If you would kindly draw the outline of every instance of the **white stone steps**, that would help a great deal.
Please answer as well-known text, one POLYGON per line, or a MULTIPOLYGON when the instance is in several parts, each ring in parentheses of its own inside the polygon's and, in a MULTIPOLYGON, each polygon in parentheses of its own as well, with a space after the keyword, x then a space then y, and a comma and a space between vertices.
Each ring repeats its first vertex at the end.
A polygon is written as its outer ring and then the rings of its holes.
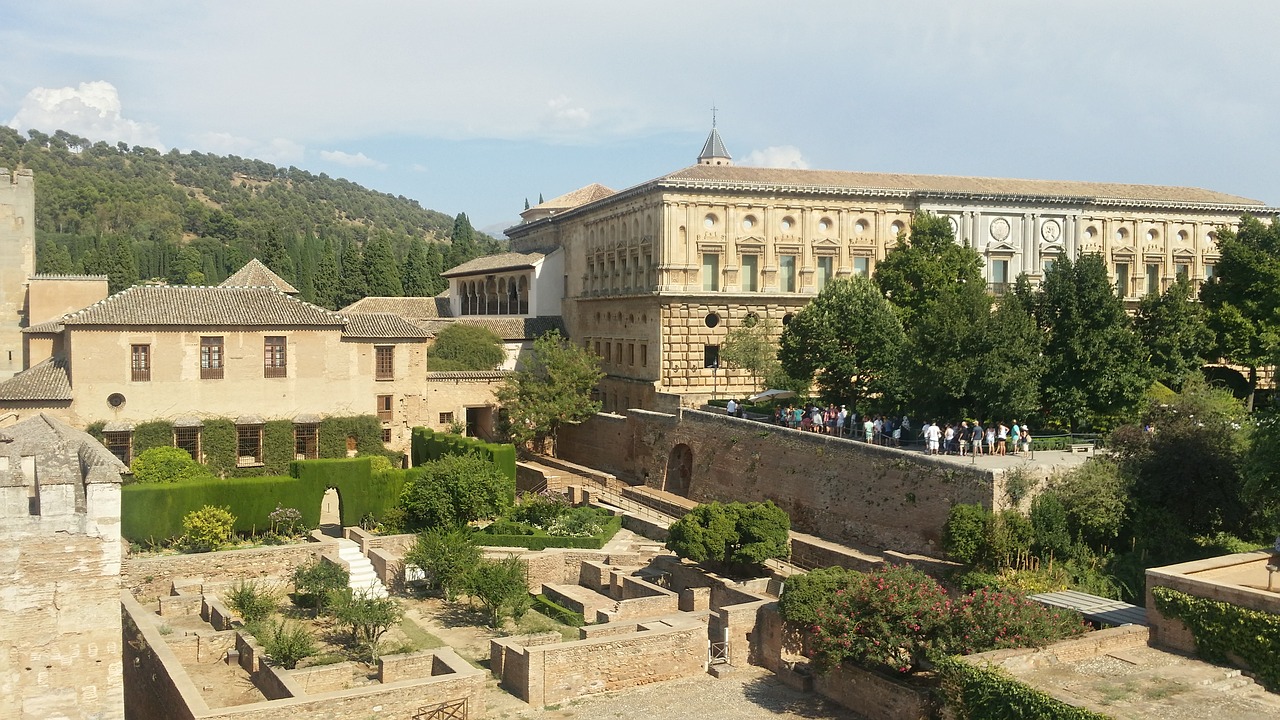
POLYGON ((356 593, 370 597, 383 598, 388 596, 387 589, 379 579, 372 565, 366 556, 361 552, 359 544, 348 539, 343 538, 336 540, 338 547, 338 560, 349 571, 349 587, 356 593))

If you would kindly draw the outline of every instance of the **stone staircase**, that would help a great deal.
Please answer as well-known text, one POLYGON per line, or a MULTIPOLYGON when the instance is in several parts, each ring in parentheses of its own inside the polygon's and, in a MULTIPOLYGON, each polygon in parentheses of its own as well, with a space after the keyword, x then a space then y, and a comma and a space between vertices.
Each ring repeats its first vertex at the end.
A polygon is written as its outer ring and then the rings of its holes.
POLYGON ((341 565, 349 571, 349 586, 355 594, 373 598, 384 598, 388 596, 388 592, 386 588, 378 578, 371 563, 362 552, 358 543, 348 539, 342 538, 336 540, 338 548, 338 559, 341 565))

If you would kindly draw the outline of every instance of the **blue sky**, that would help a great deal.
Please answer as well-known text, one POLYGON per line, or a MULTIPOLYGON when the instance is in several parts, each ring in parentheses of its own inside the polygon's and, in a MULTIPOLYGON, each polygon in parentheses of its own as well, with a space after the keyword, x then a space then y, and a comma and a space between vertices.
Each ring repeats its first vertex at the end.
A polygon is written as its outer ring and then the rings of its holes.
POLYGON ((1205 187, 1279 204, 1280 45, 1274 41, 1280 2, 1183 1, 833 1, 457 2, 302 1, 43 0, 4 3, 0 25, 0 121, 18 129, 67 130, 90 138, 245 156, 342 177, 448 213, 467 212, 477 226, 493 231, 516 221, 526 196, 533 203, 596 181, 619 190, 692 163, 709 128, 714 103, 723 139, 739 164, 855 170, 1134 182, 1205 187))

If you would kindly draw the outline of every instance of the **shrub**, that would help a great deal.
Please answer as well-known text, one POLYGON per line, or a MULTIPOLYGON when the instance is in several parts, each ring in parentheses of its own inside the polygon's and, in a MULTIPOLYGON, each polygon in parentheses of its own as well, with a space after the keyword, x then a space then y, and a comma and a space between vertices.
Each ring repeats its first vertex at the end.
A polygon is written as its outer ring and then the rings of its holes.
POLYGON ((484 529, 487 534, 498 535, 518 535, 531 536, 535 534, 535 528, 528 524, 504 518, 499 518, 484 529))
POLYGON ((1015 720, 1023 718, 1036 718, 1040 720, 1109 720, 1108 716, 1072 706, 1016 680, 1001 668, 987 665, 980 667, 956 658, 940 658, 937 667, 941 682, 941 693, 950 712, 957 720, 1015 720))
POLYGON ((455 322, 437 333, 435 340, 427 352, 428 368, 433 371, 466 371, 491 370, 504 362, 507 356, 502 344, 502 339, 490 330, 480 326, 455 322))
POLYGON ((589 537, 601 533, 605 524, 612 514, 603 508, 582 507, 567 508, 565 513, 555 520, 545 529, 550 536, 568 537, 589 537))
POLYGON ((206 505, 199 509, 186 514, 183 519, 183 535, 180 544, 189 552, 206 552, 216 550, 225 545, 231 536, 236 520, 227 507, 218 507, 206 505))
POLYGON ((1006 648, 1040 647, 1061 639, 1083 633, 1087 629, 1077 612, 1048 608, 1017 594, 981 588, 953 603, 947 651, 953 653, 968 654, 1006 648))
POLYGON ((1071 545, 1071 539, 1065 507, 1054 493, 1048 492, 1037 497, 1031 504, 1030 517, 1033 533, 1033 548, 1040 557, 1065 557, 1071 545))
POLYGON ((400 497, 400 507, 404 509, 407 528, 415 530, 434 527, 460 525, 477 520, 495 517, 512 504, 514 489, 509 479, 490 462, 475 455, 446 455, 423 464, 406 481, 400 497))
POLYGON ((533 598, 532 609, 558 622, 571 627, 583 627, 586 623, 582 614, 563 607, 541 594, 533 598))
POLYGON ((389 628, 399 623, 403 616, 403 609, 394 599, 373 597, 344 588, 331 594, 329 601, 335 620, 347 629, 354 644, 363 651, 368 659, 376 662, 379 655, 379 641, 389 628))
POLYGON ((944 550, 953 559, 963 564, 972 566, 980 563, 986 553, 984 549, 992 520, 991 513, 978 504, 956 504, 950 509, 944 528, 942 541, 944 550))
POLYGON ((174 447, 165 446, 148 449, 136 456, 130 468, 137 483, 170 483, 193 479, 208 475, 203 467, 198 463, 184 450, 174 447))
POLYGON ((904 674, 916 670, 929 653, 940 647, 945 639, 950 612, 950 603, 944 590, 936 581, 917 569, 907 566, 893 566, 860 575, 846 589, 837 590, 829 605, 817 609, 813 646, 814 660, 820 670, 826 670, 847 659, 868 666, 884 666, 904 674))
POLYGON ((283 507, 278 501, 276 509, 267 515, 272 533, 284 537, 295 537, 300 534, 303 527, 302 513, 297 509, 283 507))
POLYGON ((513 555, 499 561, 483 560, 476 565, 468 575, 467 588, 468 594, 480 603, 487 616, 492 627, 498 628, 507 616, 519 619, 530 606, 530 597, 527 584, 527 563, 513 555))
POLYGON ((789 554, 789 516, 770 501, 762 503, 711 503, 698 506, 670 526, 667 546, 679 556, 698 562, 708 562, 738 569, 754 568, 771 558, 786 558, 789 554))
POLYGON ((295 669, 299 660, 316 655, 318 648, 313 635, 302 625, 296 623, 274 622, 257 635, 264 649, 273 661, 286 669, 295 669))
POLYGON ((1080 537, 1093 548, 1111 543, 1118 535, 1125 518, 1129 493, 1118 466, 1109 460, 1094 458, 1073 469, 1051 484, 1050 488, 1061 502, 1067 515, 1071 537, 1080 537))
POLYGON ((511 520, 529 525, 540 529, 547 530, 555 520, 563 515, 570 507, 567 501, 564 497, 556 495, 542 495, 528 493, 521 495, 518 502, 509 514, 511 520))
POLYGON ((226 598, 228 605, 240 615, 246 625, 257 625, 267 618, 276 611, 280 599, 275 589, 265 585, 260 585, 255 581, 249 580, 240 582, 227 593, 226 598))
POLYGON ((817 622, 818 610, 831 602, 837 591, 847 589, 855 582, 860 574, 856 571, 837 566, 817 569, 810 572, 791 576, 787 579, 779 600, 779 612, 783 619, 806 628, 810 627, 817 622))
POLYGON ((300 605, 307 605, 313 608, 317 616, 325 610, 326 603, 331 593, 346 587, 349 582, 349 573, 347 569, 335 563, 321 559, 317 559, 311 563, 296 567, 291 577, 300 605))
POLYGON ((405 554, 404 563, 415 565, 424 571, 431 587, 441 593, 445 599, 451 602, 455 599, 457 592, 466 586, 467 577, 481 561, 482 551, 474 542, 471 532, 464 528, 434 528, 418 534, 413 547, 405 554))

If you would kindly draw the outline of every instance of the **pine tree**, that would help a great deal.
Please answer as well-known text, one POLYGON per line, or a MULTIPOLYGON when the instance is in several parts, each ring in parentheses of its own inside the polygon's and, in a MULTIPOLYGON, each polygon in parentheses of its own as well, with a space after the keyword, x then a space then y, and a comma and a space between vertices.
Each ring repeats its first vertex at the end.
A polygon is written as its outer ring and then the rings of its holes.
POLYGON ((331 309, 337 309, 336 298, 342 284, 338 268, 336 255, 332 242, 326 238, 318 259, 313 279, 314 296, 313 303, 331 309))
POLYGON ((377 297, 391 297, 404 295, 398 269, 387 239, 381 235, 376 235, 367 242, 364 249, 364 266, 369 295, 377 297))
POLYGON ((37 243, 37 251, 36 256, 38 273, 57 274, 72 274, 76 272, 74 263, 67 248, 51 240, 41 238, 37 243))
POLYGON ((427 251, 424 241, 414 240, 410 245, 403 268, 403 276, 402 280, 404 295, 409 296, 427 296, 432 294, 430 290, 431 286, 427 265, 427 251))
POLYGON ((334 304, 339 308, 346 306, 369 295, 369 291, 361 249, 355 241, 349 241, 343 249, 341 259, 340 280, 334 299, 334 304))

